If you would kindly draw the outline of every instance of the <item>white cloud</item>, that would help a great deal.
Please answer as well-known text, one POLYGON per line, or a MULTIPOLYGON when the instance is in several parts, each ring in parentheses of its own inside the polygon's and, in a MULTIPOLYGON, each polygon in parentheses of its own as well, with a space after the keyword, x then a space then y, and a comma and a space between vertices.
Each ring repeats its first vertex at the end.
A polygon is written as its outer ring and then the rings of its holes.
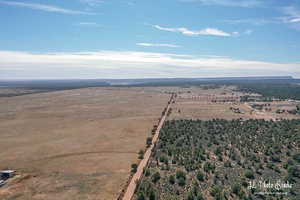
POLYGON ((83 25, 97 25, 97 23, 93 22, 81 22, 78 24, 83 25))
POLYGON ((200 77, 233 76, 268 75, 292 75, 300 77, 300 64, 294 63, 277 63, 235 59, 226 57, 210 56, 199 56, 176 54, 154 53, 146 52, 124 51, 109 51, 87 52, 81 52, 41 53, 19 52, 11 51, 0 51, 0 79, 25 78, 142 78, 147 77, 151 78, 160 77, 200 77))
POLYGON ((41 4, 24 2, 12 1, 4 1, 0 0, 0 3, 3 4, 11 6, 23 7, 32 9, 37 10, 39 10, 47 12, 52 12, 66 14, 70 14, 74 15, 78 14, 85 15, 95 15, 95 13, 86 12, 82 11, 67 9, 62 8, 50 5, 41 4))
POLYGON ((181 46, 177 45, 171 44, 155 43, 137 43, 135 44, 139 46, 152 47, 166 47, 177 48, 181 46))
POLYGON ((296 23, 300 22, 300 12, 296 7, 291 6, 283 8, 283 12, 289 16, 284 18, 283 17, 284 22, 289 23, 296 23))
POLYGON ((248 35, 252 34, 253 32, 254 31, 249 29, 244 32, 244 33, 248 35))
POLYGON ((101 25, 95 22, 80 22, 77 24, 81 26, 96 27, 103 27, 101 25))
POLYGON ((291 23, 300 22, 300 18, 294 18, 296 19, 291 19, 290 21, 291 23))
POLYGON ((263 2, 258 0, 180 0, 183 2, 195 2, 200 3, 204 5, 213 5, 226 6, 243 7, 251 7, 262 6, 263 4, 263 2))
POLYGON ((184 35, 192 36, 203 35, 209 35, 216 36, 227 37, 232 36, 232 33, 228 33, 218 29, 212 28, 208 28, 196 31, 190 30, 186 28, 183 27, 179 28, 170 28, 164 27, 157 25, 153 25, 155 28, 160 30, 172 32, 178 32, 183 34, 184 35))

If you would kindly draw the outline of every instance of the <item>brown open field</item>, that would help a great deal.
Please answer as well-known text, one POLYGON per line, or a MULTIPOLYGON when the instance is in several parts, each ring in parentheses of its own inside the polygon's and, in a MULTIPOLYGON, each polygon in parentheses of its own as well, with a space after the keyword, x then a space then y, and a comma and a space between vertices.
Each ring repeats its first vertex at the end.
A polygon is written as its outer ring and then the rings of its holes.
POLYGON ((44 90, 40 89, 31 89, 17 88, 1 87, 0 85, 0 97, 7 97, 18 96, 32 94, 46 92, 48 91, 45 89, 44 90))
POLYGON ((89 199, 107 200, 116 199, 126 183, 130 174, 130 165, 137 161, 138 151, 145 147, 146 137, 150 135, 153 125, 157 123, 159 117, 170 96, 163 93, 163 89, 139 88, 89 88, 74 90, 35 94, 22 96, 0 98, 0 169, 15 169, 20 175, 16 177, 0 190, 0 199, 32 200, 59 200, 70 199, 74 200, 89 199))
MULTIPOLYGON (((270 108, 273 110, 269 111, 261 111, 255 110, 251 108, 250 103, 232 102, 234 103, 211 102, 211 99, 224 99, 232 97, 237 97, 245 95, 254 95, 252 94, 246 94, 239 92, 234 91, 235 87, 224 87, 219 88, 215 89, 202 89, 198 87, 184 88, 179 89, 179 94, 176 103, 172 107, 173 110, 170 119, 196 119, 207 120, 216 118, 229 119, 236 119, 240 118, 247 119, 273 119, 273 120, 282 118, 289 119, 296 118, 300 118, 300 116, 285 113, 283 114, 277 114, 276 111, 278 109, 286 109, 288 110, 295 109, 299 103, 295 102, 285 101, 276 102, 272 102, 270 108), (229 107, 239 108, 242 113, 234 113, 229 107)), ((270 102, 261 102, 257 104, 264 104, 270 102)))

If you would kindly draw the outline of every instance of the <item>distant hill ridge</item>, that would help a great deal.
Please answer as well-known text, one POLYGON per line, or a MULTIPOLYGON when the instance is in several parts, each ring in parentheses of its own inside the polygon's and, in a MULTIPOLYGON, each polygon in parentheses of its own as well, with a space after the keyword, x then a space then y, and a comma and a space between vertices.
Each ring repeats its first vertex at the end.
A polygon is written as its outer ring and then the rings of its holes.
POLYGON ((207 83, 221 83, 226 82, 233 83, 242 81, 246 82, 259 81, 268 81, 287 82, 291 82, 300 81, 299 79, 295 79, 291 76, 254 76, 252 77, 222 77, 200 78, 152 78, 130 79, 84 79, 46 80, 0 80, 0 87, 14 87, 27 88, 50 89, 68 89, 90 87, 117 86, 146 86, 157 85, 155 86, 164 85, 179 85, 184 84, 207 83))

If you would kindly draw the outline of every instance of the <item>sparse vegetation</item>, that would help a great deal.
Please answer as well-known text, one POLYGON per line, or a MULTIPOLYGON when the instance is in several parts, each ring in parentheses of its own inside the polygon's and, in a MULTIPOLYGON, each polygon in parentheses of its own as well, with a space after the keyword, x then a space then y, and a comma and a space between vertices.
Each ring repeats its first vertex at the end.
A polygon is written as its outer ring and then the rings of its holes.
POLYGON ((276 110, 277 115, 278 114, 281 114, 286 113, 294 115, 300 115, 300 105, 297 105, 295 109, 290 110, 280 109, 276 110))
POLYGON ((132 164, 131 167, 131 172, 134 173, 137 171, 138 165, 136 164, 132 164))

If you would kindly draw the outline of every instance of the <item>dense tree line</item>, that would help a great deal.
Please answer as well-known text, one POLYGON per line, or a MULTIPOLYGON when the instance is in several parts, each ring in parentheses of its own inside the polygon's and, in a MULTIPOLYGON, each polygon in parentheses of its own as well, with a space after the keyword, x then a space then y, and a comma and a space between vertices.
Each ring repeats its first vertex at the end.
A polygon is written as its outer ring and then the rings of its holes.
POLYGON ((240 91, 246 92, 257 93, 263 95, 265 100, 267 100, 274 97, 276 98, 283 99, 291 99, 300 100, 300 85, 298 84, 289 83, 279 84, 262 83, 256 84, 253 83, 249 84, 239 84, 238 87, 240 91))
POLYGON ((293 200, 300 199, 300 171, 299 167, 300 163, 300 120, 287 120, 277 121, 255 120, 231 120, 215 119, 210 121, 192 120, 179 120, 166 122, 161 132, 159 140, 155 147, 148 167, 145 171, 144 176, 139 184, 136 194, 136 199, 142 200, 155 199, 177 199, 200 200, 208 197, 220 200, 225 199, 289 199, 293 200), (281 191, 286 192, 288 196, 280 195, 276 195, 262 196, 256 193, 261 190, 248 188, 250 181, 261 179, 271 181, 281 180, 293 184, 293 188, 281 191))

